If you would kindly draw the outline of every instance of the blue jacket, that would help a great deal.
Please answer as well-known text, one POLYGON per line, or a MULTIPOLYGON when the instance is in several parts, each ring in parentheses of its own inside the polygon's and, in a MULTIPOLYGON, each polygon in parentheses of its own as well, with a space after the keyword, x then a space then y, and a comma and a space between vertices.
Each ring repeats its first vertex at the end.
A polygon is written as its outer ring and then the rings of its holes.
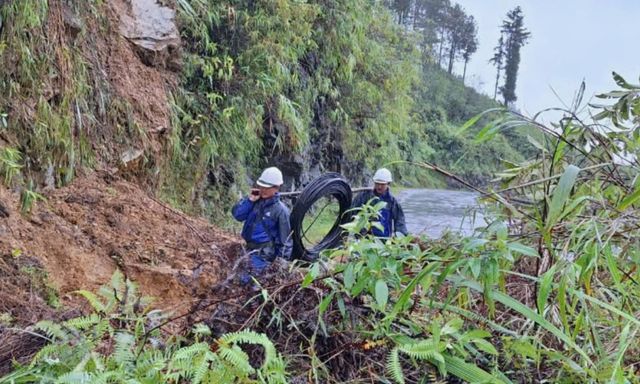
POLYGON ((290 213, 285 204, 281 202, 278 193, 273 197, 266 200, 260 199, 255 202, 250 201, 248 197, 242 199, 232 207, 232 213, 235 219, 244 223, 241 235, 246 242, 251 243, 262 243, 271 242, 275 253, 274 257, 282 257, 288 260, 291 258, 292 244, 290 222, 290 213))
POLYGON ((374 190, 367 190, 358 194, 352 202, 352 208, 360 207, 373 199, 375 200, 370 204, 374 205, 381 200, 387 203, 385 207, 380 212, 380 216, 379 220, 384 228, 384 232, 374 227, 372 230, 373 235, 380 237, 392 237, 397 231, 407 236, 408 232, 405 222, 404 212, 394 196, 393 197, 388 189, 383 195, 379 196, 375 194, 374 190))

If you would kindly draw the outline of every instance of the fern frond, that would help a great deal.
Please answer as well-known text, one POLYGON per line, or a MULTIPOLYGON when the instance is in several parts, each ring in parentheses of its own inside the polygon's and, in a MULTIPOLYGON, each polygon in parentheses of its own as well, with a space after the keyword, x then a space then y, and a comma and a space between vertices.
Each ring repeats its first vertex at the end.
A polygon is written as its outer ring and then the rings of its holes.
POLYGON ((95 313, 88 316, 79 317, 68 320, 64 322, 65 326, 71 329, 78 330, 85 330, 99 323, 102 319, 95 313))
POLYGON ((136 371, 139 377, 146 377, 153 376, 165 369, 167 363, 167 359, 163 353, 159 351, 155 350, 146 351, 140 356, 136 360, 136 371))
POLYGON ((234 382, 236 375, 232 373, 232 370, 230 370, 221 365, 220 366, 214 367, 209 371, 207 379, 211 383, 225 383, 234 382))
POLYGON ((427 358, 427 356, 432 356, 432 352, 438 352, 438 344, 437 342, 429 340, 411 343, 399 345, 398 347, 400 351, 410 356, 415 358, 422 359, 427 358))
POLYGON ((92 383, 92 378, 90 374, 85 372, 69 372, 58 377, 55 383, 58 384, 87 384, 92 383))
POLYGON ((193 378, 191 382, 194 384, 198 384, 202 382, 209 370, 211 360, 213 355, 209 350, 196 362, 194 362, 195 368, 193 372, 193 378))
POLYGON ((386 369, 389 374, 397 383, 401 384, 405 384, 404 376, 400 362, 399 357, 399 351, 398 347, 392 349, 388 356, 387 361, 386 369))
POLYGON ((91 354, 93 363, 95 367, 96 371, 101 372, 105 369, 105 363, 103 358, 96 351, 92 351, 91 354))
POLYGON ((195 325, 193 329, 193 333, 197 335, 211 335, 211 331, 209 327, 205 324, 203 323, 199 323, 195 325))
POLYGON ((138 297, 138 289, 137 284, 128 279, 125 282, 126 289, 127 295, 127 303, 131 303, 131 304, 135 303, 138 297))
POLYGON ((221 346, 218 353, 222 358, 232 364, 236 368, 242 372, 248 374, 255 372, 254 368, 250 365, 248 356, 240 347, 236 346, 229 347, 225 346, 221 346))
POLYGON ((287 379, 286 364, 283 358, 278 355, 278 357, 272 360, 269 365, 264 364, 260 371, 258 373, 261 377, 264 372, 264 378, 263 382, 272 383, 286 383, 289 381, 287 379))
POLYGON ((79 295, 80 295, 86 299, 95 311, 102 313, 105 313, 106 309, 106 305, 93 293, 85 290, 80 290, 72 292, 79 295))
POLYGON ((113 354, 113 358, 116 363, 120 365, 128 365, 132 363, 135 359, 135 357, 132 348, 134 346, 135 342, 134 336, 126 332, 116 332, 115 339, 115 350, 113 354))
POLYGON ((114 331, 108 319, 103 319, 95 325, 93 332, 93 337, 97 340, 101 340, 106 334, 111 335, 112 335, 114 331))
POLYGON ((204 353, 209 351, 209 345, 205 343, 198 343, 182 348, 177 351, 173 356, 173 361, 184 360, 189 360, 193 358, 196 354, 200 353, 204 353))
POLYGON ((437 366, 441 374, 446 375, 446 370, 445 361, 443 355, 438 351, 439 345, 435 341, 429 340, 424 340, 417 343, 405 344, 398 347, 399 351, 415 359, 432 361, 430 362, 437 366))
POLYGON ((278 354, 276 348, 266 335, 249 330, 242 330, 242 331, 225 334, 218 341, 220 345, 229 345, 235 343, 241 343, 259 345, 263 347, 265 351, 265 359, 263 363, 264 367, 272 365, 274 359, 278 358, 278 354))
POLYGON ((220 341, 226 344, 236 343, 259 344, 259 345, 266 344, 271 344, 271 341, 263 334, 258 333, 250 330, 241 330, 243 331, 228 333, 220 337, 220 341))
POLYGON ((35 367, 39 363, 44 360, 49 359, 54 359, 59 356, 66 355, 69 353, 67 345, 54 344, 50 344, 45 346, 37 352, 32 361, 30 365, 31 367, 35 367))
POLYGON ((110 287, 117 292, 119 292, 125 288, 125 282, 123 273, 119 270, 117 269, 113 274, 110 283, 110 287))
POLYGON ((62 327, 62 325, 48 320, 44 320, 37 323, 34 328, 39 330, 46 334, 46 335, 59 340, 69 340, 72 336, 68 331, 62 327))
POLYGON ((93 384, 107 384, 117 382, 124 382, 123 373, 120 371, 109 371, 103 372, 98 374, 94 376, 91 382, 93 384))

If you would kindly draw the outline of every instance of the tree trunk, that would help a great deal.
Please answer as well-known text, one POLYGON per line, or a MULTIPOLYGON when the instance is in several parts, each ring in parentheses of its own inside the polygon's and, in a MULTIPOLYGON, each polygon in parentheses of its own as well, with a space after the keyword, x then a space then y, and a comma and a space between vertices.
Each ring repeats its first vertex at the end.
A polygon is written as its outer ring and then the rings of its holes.
POLYGON ((439 46, 438 63, 439 68, 441 65, 442 58, 443 52, 443 50, 444 40, 442 35, 440 38, 439 46))
POLYGON ((497 69, 496 82, 495 80, 494 95, 493 97, 494 101, 495 101, 497 97, 497 93, 499 81, 500 75, 500 68, 497 69))
POLYGON ((456 49, 455 45, 453 44, 452 43, 449 54, 448 73, 451 74, 452 74, 453 67, 456 49))
POLYGON ((462 80, 463 86, 465 82, 465 81, 467 66, 469 59, 465 59, 464 64, 464 66, 462 80))

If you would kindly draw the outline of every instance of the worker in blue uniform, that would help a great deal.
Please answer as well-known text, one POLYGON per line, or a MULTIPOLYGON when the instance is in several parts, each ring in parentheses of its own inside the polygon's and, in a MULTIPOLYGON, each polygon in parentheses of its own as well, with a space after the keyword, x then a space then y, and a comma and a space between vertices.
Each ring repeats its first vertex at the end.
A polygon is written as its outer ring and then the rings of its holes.
POLYGON ((377 237, 386 238, 392 237, 397 233, 408 234, 403 211, 401 206, 397 200, 390 192, 389 186, 392 181, 392 174, 387 168, 380 168, 375 173, 373 178, 374 184, 373 188, 360 193, 353 199, 352 208, 360 207, 369 202, 372 206, 383 200, 386 203, 379 213, 378 220, 384 229, 381 230, 375 227, 372 228, 372 234, 377 237))
POLYGON ((292 249, 290 218, 290 212, 287 206, 280 200, 279 191, 280 187, 283 183, 283 174, 276 166, 265 169, 256 183, 258 188, 252 189, 250 194, 239 201, 232 209, 232 214, 235 219, 244 223, 241 235, 246 243, 246 248, 249 254, 249 270, 242 274, 241 281, 244 285, 250 282, 251 276, 256 277, 262 274, 269 265, 277 257, 281 257, 286 260, 290 260, 292 249))

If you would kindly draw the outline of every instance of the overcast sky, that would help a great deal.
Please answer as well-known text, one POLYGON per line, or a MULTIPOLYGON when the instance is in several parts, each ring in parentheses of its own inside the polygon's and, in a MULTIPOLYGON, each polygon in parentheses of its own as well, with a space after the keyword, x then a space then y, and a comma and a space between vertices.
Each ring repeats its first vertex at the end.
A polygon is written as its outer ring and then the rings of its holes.
MULTIPOLYGON (((492 96, 495 82, 495 68, 488 63, 493 54, 493 48, 498 41, 501 22, 508 10, 520 5, 523 10, 525 27, 533 34, 528 44, 522 48, 516 93, 518 97, 517 106, 528 115, 547 107, 560 106, 560 102, 551 89, 555 90, 566 103, 570 103, 582 80, 586 80, 585 100, 597 93, 605 92, 616 88, 610 74, 614 70, 631 82, 637 83, 640 72, 640 0, 454 0, 465 8, 467 13, 474 16, 478 24, 479 48, 468 65, 467 83, 492 96)), ((456 70, 462 71, 461 64, 456 70)))

